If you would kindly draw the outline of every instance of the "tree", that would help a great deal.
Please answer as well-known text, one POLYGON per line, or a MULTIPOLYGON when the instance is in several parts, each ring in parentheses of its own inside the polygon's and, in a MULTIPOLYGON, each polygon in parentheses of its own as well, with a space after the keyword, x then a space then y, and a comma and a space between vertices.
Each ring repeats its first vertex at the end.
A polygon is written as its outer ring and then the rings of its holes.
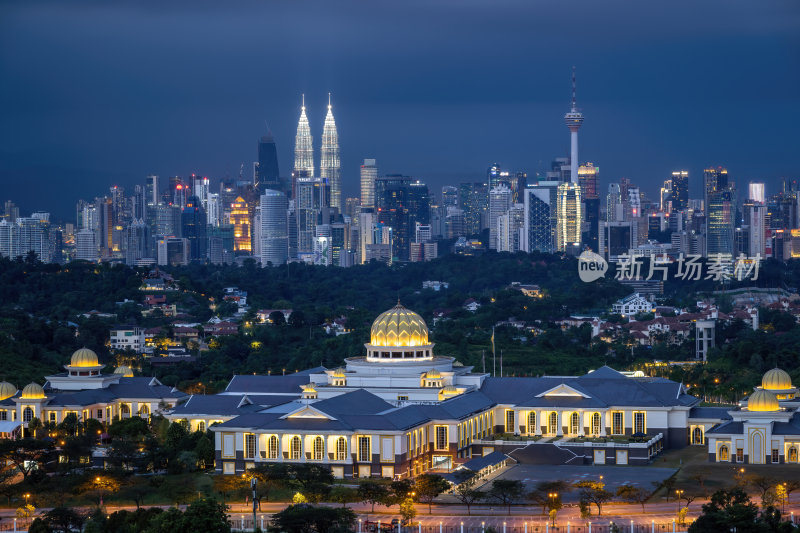
POLYGON ((527 498, 542 508, 542 513, 544 514, 553 498, 551 494, 557 494, 556 498, 560 500, 562 494, 572 491, 573 487, 570 483, 562 480, 554 480, 552 481, 543 481, 538 483, 533 491, 528 494, 527 498))
POLYGON ((212 499, 204 498, 193 502, 189 505, 184 514, 184 531, 187 533, 197 531, 201 531, 205 533, 230 533, 231 528, 228 522, 227 506, 212 499))
POLYGON ((356 520, 356 515, 350 508, 333 508, 303 504, 289 506, 280 512, 273 514, 271 524, 275 529, 288 533, 324 533, 346 531, 353 531, 356 520))
POLYGON ((432 503, 434 499, 444 492, 449 489, 450 485, 442 476, 435 474, 422 474, 416 478, 415 485, 416 496, 419 502, 428 504, 429 508, 429 514, 432 514, 432 503))
POLYGON ((766 507, 770 504, 768 496, 769 493, 777 483, 775 479, 764 476, 751 476, 748 480, 750 485, 757 490, 760 495, 760 498, 764 507, 766 507))
POLYGON ((85 521, 85 517, 71 508, 63 507, 56 507, 44 514, 43 520, 50 531, 58 531, 69 532, 76 529, 80 531, 85 521))
POLYGON ((285 466, 281 464, 258 463, 254 468, 248 469, 245 476, 245 480, 248 481, 254 477, 258 480, 257 487, 259 506, 262 499, 268 501, 272 490, 286 484, 287 471, 285 466))
POLYGON ((790 497, 791 493, 800 490, 800 481, 796 480, 790 480, 781 484, 784 486, 786 493, 786 503, 789 504, 790 497))
POLYGON ((53 445, 49 442, 27 438, 16 441, 12 440, 4 440, 0 441, 0 457, 3 461, 16 467, 22 474, 25 479, 42 465, 47 463, 53 450, 53 445))
POLYGON ((390 493, 387 487, 374 481, 368 481, 360 482, 357 492, 360 501, 364 503, 371 504, 371 512, 374 513, 374 507, 376 503, 384 503, 388 500, 390 493))
POLYGON ((613 494, 604 488, 604 483, 596 481, 582 481, 574 484, 574 486, 580 490, 580 499, 590 503, 595 504, 598 510, 598 516, 602 516, 602 505, 613 499, 613 494))
POLYGON ((650 498, 650 493, 641 487, 637 487, 627 484, 617 488, 616 495, 624 501, 641 505, 643 514, 645 511, 645 502, 650 498))
POLYGON ((269 315, 269 320, 273 325, 278 326, 282 326, 286 324, 286 320, 283 312, 279 311, 272 311, 269 315))
POLYGON ((99 499, 99 505, 102 506, 103 502, 103 495, 110 493, 116 493, 119 489, 121 484, 119 480, 107 474, 98 474, 88 479, 80 488, 80 492, 91 492, 96 494, 99 499))
POLYGON ((239 491, 244 488, 244 485, 241 478, 237 476, 225 475, 217 475, 212 477, 213 481, 214 490, 222 496, 223 504, 229 495, 239 491))
POLYGON ((497 479, 492 482, 492 486, 488 493, 488 496, 497 500, 502 505, 506 505, 508 514, 510 515, 510 508, 512 504, 520 499, 524 490, 524 486, 523 482, 519 480, 501 479, 497 479))
POLYGON ((411 493, 414 489, 414 485, 410 479, 409 478, 392 481, 390 485, 390 491, 391 493, 386 505, 393 505, 402 503, 411 493))
POLYGON ((401 503, 399 509, 400 514, 402 518, 405 523, 410 524, 417 515, 417 511, 412 498, 407 496, 401 503))
POLYGON ((457 473, 456 484, 453 493, 457 500, 467 507, 468 515, 471 515, 471 506, 485 497, 485 493, 475 488, 476 480, 475 473, 470 470, 459 470, 457 473))
POLYGON ((38 433, 43 427, 41 420, 37 417, 33 417, 28 423, 28 429, 31 433, 34 439, 38 438, 38 433))
POLYGON ((712 494, 710 502, 702 506, 702 513, 692 524, 689 528, 689 533, 716 533, 722 531, 730 531, 734 530, 740 533, 757 532, 754 524, 757 518, 758 510, 757 506, 751 502, 746 493, 739 487, 731 489, 722 489, 712 494))
POLYGON ((338 485, 332 488, 329 497, 331 502, 337 503, 341 503, 342 507, 346 507, 348 503, 354 503, 362 500, 359 499, 358 490, 338 485))

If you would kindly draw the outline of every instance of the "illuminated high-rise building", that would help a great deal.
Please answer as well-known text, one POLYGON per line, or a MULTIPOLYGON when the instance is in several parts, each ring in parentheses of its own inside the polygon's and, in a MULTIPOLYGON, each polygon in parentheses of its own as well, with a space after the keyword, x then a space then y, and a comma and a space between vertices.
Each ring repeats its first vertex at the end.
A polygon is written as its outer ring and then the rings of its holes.
POLYGON ((287 218, 288 202, 286 196, 283 192, 274 190, 265 190, 260 199, 261 214, 260 249, 260 260, 263 267, 268 264, 277 265, 286 263, 288 256, 288 243, 287 218))
POLYGON ((765 184, 761 182, 751 182, 748 186, 748 199, 765 204, 765 184))
POLYGON ((555 228, 557 220, 557 200, 559 181, 553 180, 549 181, 540 181, 525 190, 524 203, 524 222, 522 239, 520 245, 521 250, 529 252, 537 251, 551 253, 555 250, 555 228))
POLYGON ((308 177, 314 177, 314 165, 313 142, 308 119, 306 115, 306 108, 304 102, 304 94, 303 97, 301 111, 296 134, 295 147, 294 171, 305 171, 308 177))
POLYGON ((512 190, 504 183, 500 181, 497 186, 491 189, 489 193, 489 206, 488 213, 489 219, 488 223, 489 227, 489 249, 498 249, 498 229, 499 217, 507 214, 512 204, 512 190))
POLYGON ((578 184, 578 131, 583 123, 584 117, 577 107, 576 100, 576 82, 575 69, 573 66, 572 79, 572 97, 571 110, 564 115, 565 122, 571 133, 570 170, 570 179, 573 184, 578 184))
POLYGON ((195 260, 204 261, 207 254, 207 219, 205 210, 200 200, 197 196, 190 196, 182 210, 181 217, 181 236, 189 241, 190 249, 190 260, 195 260))
POLYGON ((714 192, 721 191, 727 189, 729 185, 728 178, 728 174, 727 170, 721 167, 704 169, 704 204, 708 210, 709 195, 714 192))
POLYGON ((230 222, 233 226, 234 230, 234 252, 248 252, 252 251, 251 234, 251 225, 249 207, 246 201, 239 195, 231 205, 230 214, 230 222))
POLYGON ((361 204, 362 207, 368 208, 372 208, 376 207, 375 196, 375 181, 377 178, 378 171, 375 159, 364 159, 363 163, 360 170, 361 204))
POLYGON ((578 184, 581 186, 583 198, 598 198, 598 192, 597 185, 599 178, 599 167, 594 166, 592 162, 588 162, 583 165, 580 165, 577 171, 578 175, 578 184))
POLYGON ((558 251, 567 251, 579 249, 581 241, 581 232, 583 219, 581 189, 576 183, 570 182, 559 184, 557 194, 557 214, 556 243, 558 251))
POLYGON ((464 230, 467 235, 479 234, 484 227, 482 223, 488 208, 489 189, 486 183, 476 182, 475 183, 470 182, 459 184, 459 207, 463 211, 464 221, 464 230))
POLYGON ((671 211, 672 189, 672 180, 665 180, 659 192, 659 210, 663 212, 667 212, 671 211))
POLYGON ((688 179, 689 181, 688 170, 672 171, 671 188, 670 194, 672 205, 672 210, 677 211, 685 209, 688 207, 688 201, 689 197, 688 190, 688 179))
POLYGON ((332 111, 332 107, 329 92, 329 101, 323 130, 320 167, 320 177, 327 180, 330 187, 330 207, 337 208, 341 211, 342 207, 341 192, 341 173, 340 150, 337 129, 332 111))

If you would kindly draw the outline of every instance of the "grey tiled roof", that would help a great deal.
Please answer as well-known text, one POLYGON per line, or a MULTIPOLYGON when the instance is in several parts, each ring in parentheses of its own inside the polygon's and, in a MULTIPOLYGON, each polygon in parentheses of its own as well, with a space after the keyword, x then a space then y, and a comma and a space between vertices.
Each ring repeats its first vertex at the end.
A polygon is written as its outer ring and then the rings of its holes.
POLYGON ((327 399, 317 401, 312 404, 314 408, 329 414, 376 414, 386 410, 392 408, 392 405, 375 395, 363 389, 356 390, 327 399))
POLYGON ((730 407, 693 407, 689 412, 689 419, 706 419, 727 420, 731 420, 732 418, 728 412, 734 408, 730 407))
POLYGON ((208 415, 233 416, 249 412, 253 412, 263 408, 262 404, 254 402, 250 404, 243 402, 244 395, 192 395, 187 402, 176 407, 172 410, 172 414, 177 415, 208 415))
POLYGON ((551 377, 529 378, 522 377, 506 378, 487 378, 480 390, 498 404, 510 404, 522 406, 560 406, 593 407, 622 406, 653 407, 680 406, 692 406, 700 400, 684 393, 680 384, 661 378, 630 378, 608 367, 602 368, 580 377, 551 377), (561 396, 548 399, 538 396, 549 390, 562 384, 590 397, 586 398, 568 397, 561 396))
POLYGON ((273 393, 296 394, 300 392, 302 386, 311 382, 308 374, 297 373, 284 376, 242 375, 234 375, 225 390, 226 393, 273 393))
POLYGON ((727 421, 707 431, 706 434, 739 434, 743 433, 743 422, 739 422, 727 421))

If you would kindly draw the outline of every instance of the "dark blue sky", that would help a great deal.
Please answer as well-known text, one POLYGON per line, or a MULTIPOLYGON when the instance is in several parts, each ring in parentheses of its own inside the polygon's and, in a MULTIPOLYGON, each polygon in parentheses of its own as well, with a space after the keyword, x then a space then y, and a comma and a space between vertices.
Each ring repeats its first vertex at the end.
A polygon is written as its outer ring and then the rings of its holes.
POLYGON ((573 0, 330 1, 104 2, 3 2, 0 6, 0 200, 13 199, 24 213, 47 209, 59 217, 73 217, 75 200, 104 194, 112 183, 130 188, 147 174, 236 176, 242 163, 249 176, 258 140, 268 120, 277 140, 282 174, 290 172, 300 94, 304 92, 318 150, 328 90, 332 92, 341 144, 345 195, 357 195, 358 165, 363 157, 376 157, 381 172, 400 172, 424 179, 433 187, 480 177, 491 162, 533 173, 546 168, 552 158, 567 155, 569 138, 562 116, 568 108, 570 67, 578 66, 578 100, 586 118, 581 134, 581 159, 599 164, 604 184, 628 176, 652 195, 671 169, 688 168, 695 196, 703 166, 724 164, 738 183, 765 179, 773 192, 780 177, 800 178, 797 125, 800 121, 800 8, 795 0, 683 0, 664 2, 573 0))

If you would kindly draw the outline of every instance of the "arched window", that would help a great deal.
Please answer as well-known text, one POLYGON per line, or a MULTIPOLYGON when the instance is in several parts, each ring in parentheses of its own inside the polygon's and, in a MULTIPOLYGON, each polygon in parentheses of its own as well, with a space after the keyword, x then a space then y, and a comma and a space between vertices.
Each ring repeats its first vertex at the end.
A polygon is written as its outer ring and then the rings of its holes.
POLYGON ((798 451, 797 447, 793 446, 789 448, 788 453, 788 461, 794 463, 798 462, 798 451))
POLYGON ((318 436, 313 439, 313 460, 322 460, 324 453, 324 443, 322 437, 318 436))
POLYGON ((126 418, 130 417, 130 409, 129 405, 125 404, 120 404, 120 414, 122 418, 126 418))
POLYGON ((206 428, 206 426, 205 421, 202 421, 202 420, 198 422, 197 427, 197 431, 201 432, 205 432, 206 428))
POLYGON ((596 436, 601 433, 601 415, 598 413, 594 413, 592 416, 592 434, 596 436))
POLYGON ((299 436, 293 436, 290 440, 290 459, 300 459, 301 457, 302 447, 301 440, 299 436))
POLYGON ((535 411, 531 411, 528 416, 528 432, 531 436, 537 432, 536 423, 537 425, 536 418, 536 413, 535 411))
POLYGON ((347 453, 347 443, 345 437, 338 437, 336 444, 336 460, 342 461, 346 459, 347 453))
POLYGON ((556 412, 551 412, 549 416, 548 433, 551 435, 556 435, 558 431, 558 416, 556 412))
POLYGON ((577 435, 579 432, 579 414, 576 412, 572 412, 570 419, 570 435, 577 435))
POLYGON ((273 435, 268 438, 268 459, 278 459, 278 436, 273 435))
POLYGON ((701 428, 700 427, 696 427, 693 431, 692 442, 694 444, 703 444, 703 433, 701 428))
POLYGON ((23 411, 23 422, 30 422, 34 416, 34 414, 33 410, 29 407, 25 407, 23 411))
POLYGON ((729 459, 729 450, 727 446, 723 445, 719 447, 718 452, 718 461, 728 461, 729 459))
POLYGON ((141 417, 145 418, 149 416, 150 412, 149 406, 145 404, 139 407, 139 410, 138 415, 141 417))

